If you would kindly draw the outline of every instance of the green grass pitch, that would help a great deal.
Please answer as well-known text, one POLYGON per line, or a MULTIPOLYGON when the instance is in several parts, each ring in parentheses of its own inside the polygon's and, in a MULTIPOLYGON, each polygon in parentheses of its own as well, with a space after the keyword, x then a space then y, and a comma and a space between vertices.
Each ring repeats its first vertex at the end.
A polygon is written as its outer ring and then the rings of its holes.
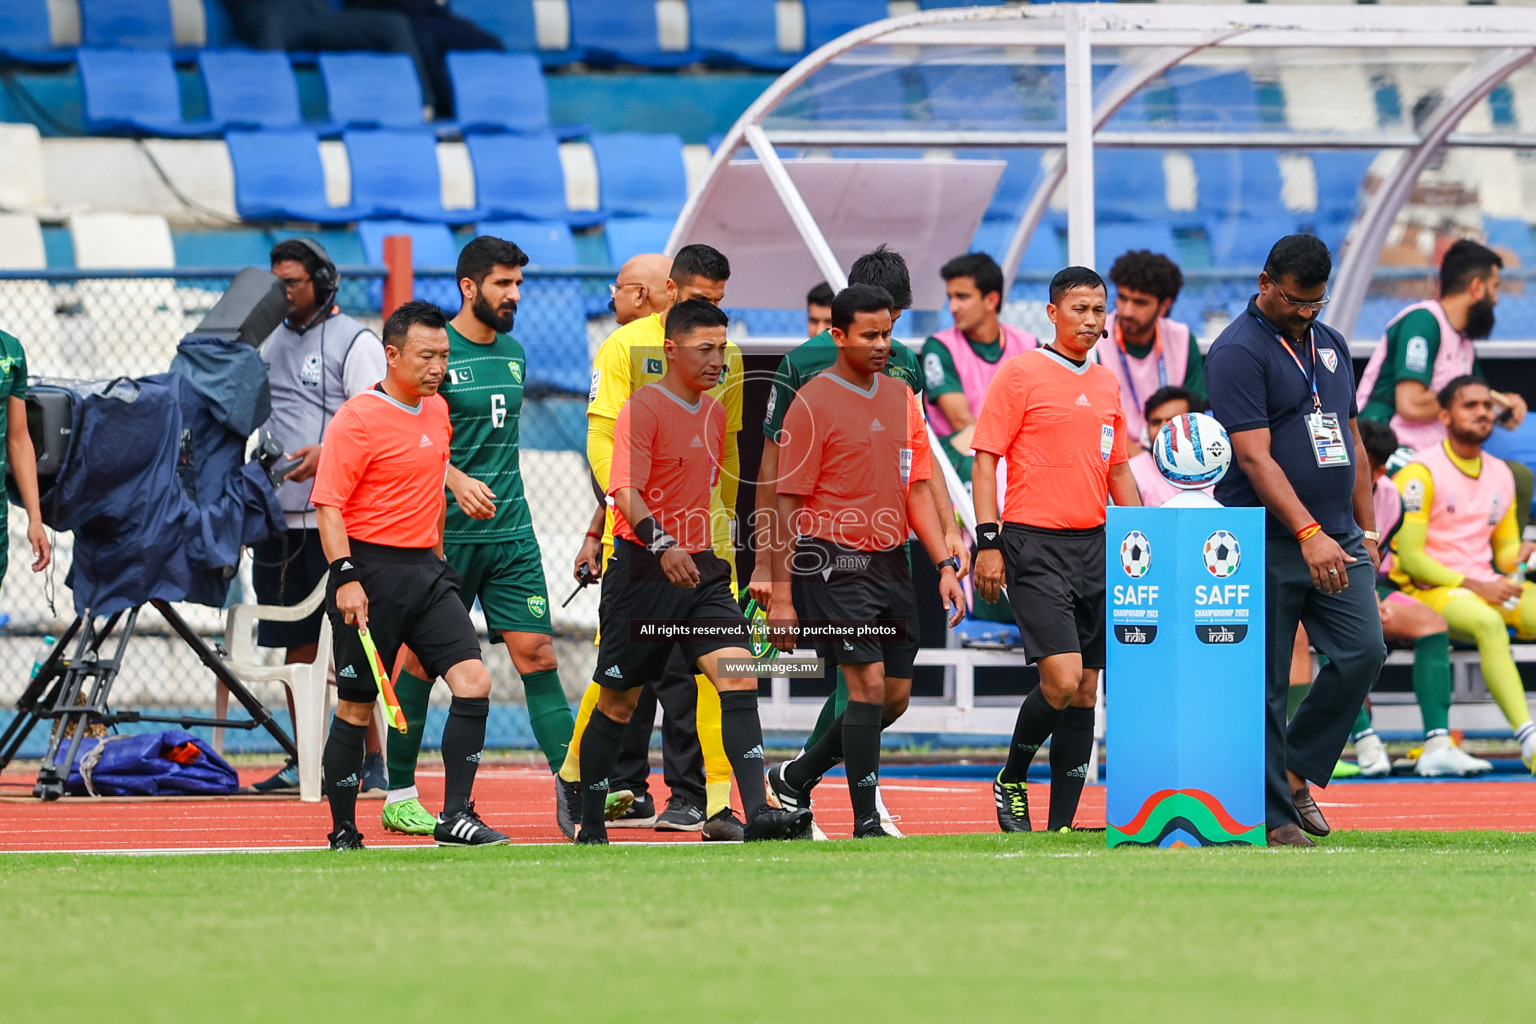
POLYGON ((1399 832, 1337 835, 1315 850, 1104 850, 1102 835, 984 835, 743 847, 535 847, 210 856, 0 855, 0 1019, 10 1024, 88 1021, 445 1021, 586 1022, 1031 1021, 1524 1021, 1536 990, 1536 834, 1399 832))

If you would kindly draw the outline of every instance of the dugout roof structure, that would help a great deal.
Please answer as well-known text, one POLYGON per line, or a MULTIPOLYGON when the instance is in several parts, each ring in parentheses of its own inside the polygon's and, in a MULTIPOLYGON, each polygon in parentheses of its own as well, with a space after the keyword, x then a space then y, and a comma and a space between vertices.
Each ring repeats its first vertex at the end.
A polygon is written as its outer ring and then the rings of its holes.
MULTIPOLYGON (((812 52, 768 88, 727 133, 675 225, 669 247, 673 251, 707 221, 734 163, 760 162, 766 201, 781 204, 812 268, 837 288, 847 281, 815 206, 827 209, 828 197, 806 197, 789 169, 807 149, 819 160, 869 161, 869 147, 934 158, 978 150, 1040 149, 1046 153, 1007 244, 1003 270, 1010 284, 1059 187, 1065 181, 1067 246, 1071 263, 1095 266, 1095 159, 1112 161, 1128 150, 1374 150, 1400 153, 1362 204, 1336 270, 1329 322, 1350 336, 1390 230, 1423 173, 1447 147, 1536 149, 1536 134, 1467 117, 1489 94, 1536 57, 1536 9, 1492 6, 1396 6, 1148 4, 1065 4, 928 10, 867 25, 812 52), (1224 69, 1279 69, 1310 88, 1304 103, 1293 98, 1285 119, 1239 116, 1246 97, 1234 95, 1227 111, 1220 94, 1171 118, 1146 115, 1147 89, 1186 69, 1206 69, 1216 76, 1224 69), (1032 75, 1053 78, 1060 107, 1031 122, 994 115, 982 90, 971 105, 962 86, 949 103, 927 102, 919 118, 902 99, 903 89, 919 74, 935 81, 961 67, 1025 79, 1032 75), (1330 82, 1387 65, 1403 67, 1430 83, 1403 128, 1381 127, 1375 119, 1355 117, 1330 100, 1330 82)), ((941 208, 953 198, 941 187, 885 195, 887 204, 933 204, 932 224, 943 226, 958 216, 941 208)), ((752 239, 732 239, 733 254, 752 239)), ((910 246, 923 239, 890 239, 910 246)))

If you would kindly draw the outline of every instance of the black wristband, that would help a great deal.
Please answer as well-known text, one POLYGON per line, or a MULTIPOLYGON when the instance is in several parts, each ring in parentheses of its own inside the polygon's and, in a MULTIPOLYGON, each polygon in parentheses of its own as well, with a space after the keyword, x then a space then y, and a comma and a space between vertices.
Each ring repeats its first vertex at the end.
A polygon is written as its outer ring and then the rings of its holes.
POLYGON ((648 516, 639 522, 634 527, 636 535, 653 555, 659 556, 671 548, 677 545, 677 541, 660 526, 653 516, 648 516))
POLYGON ((359 581, 360 577, 358 563, 350 556, 345 556, 330 563, 329 570, 337 586, 350 582, 359 581))
POLYGON ((1001 534, 1000 525, 994 522, 976 524, 976 542, 978 550, 1001 550, 1001 534))

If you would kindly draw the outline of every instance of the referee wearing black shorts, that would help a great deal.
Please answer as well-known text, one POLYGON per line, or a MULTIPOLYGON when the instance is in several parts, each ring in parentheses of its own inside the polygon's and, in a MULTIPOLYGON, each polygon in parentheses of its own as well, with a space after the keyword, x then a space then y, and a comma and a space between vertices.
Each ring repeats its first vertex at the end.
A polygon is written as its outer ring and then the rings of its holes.
POLYGON ((331 849, 361 849, 363 839, 354 824, 364 737, 378 691, 358 630, 368 629, 388 673, 402 645, 409 645, 431 678, 444 677, 453 696, 442 739, 445 781, 444 809, 433 834, 438 845, 467 846, 507 844, 508 837, 480 822, 470 797, 484 742, 491 680, 481 660, 480 641, 459 595, 459 577, 443 558, 444 487, 452 433, 446 400, 436 392, 445 377, 450 347, 445 313, 430 303, 415 301, 401 306, 386 320, 383 336, 388 372, 381 384, 346 401, 326 430, 311 501, 318 509, 320 539, 330 564, 326 611, 332 618, 338 702, 322 761, 333 822, 331 849))
POLYGON ((1087 359, 1102 334, 1106 316, 1106 288, 1096 271, 1070 266, 1053 277, 1047 312, 1057 331, 1051 344, 1005 361, 990 385, 973 438, 973 485, 979 549, 974 581, 981 598, 996 602, 1006 574, 1007 597, 1021 632, 1025 653, 1038 667, 1041 683, 1024 698, 1006 764, 993 784, 999 824, 1003 832, 1030 831, 1026 775, 1035 752, 1052 736, 1049 830, 1071 829, 1091 756, 1098 677, 1105 664, 1104 524, 1108 497, 1122 507, 1142 504, 1127 458, 1127 435, 1118 384, 1110 370, 1087 359), (998 516, 996 477, 998 459, 1006 459, 1007 485, 1002 517, 998 516))

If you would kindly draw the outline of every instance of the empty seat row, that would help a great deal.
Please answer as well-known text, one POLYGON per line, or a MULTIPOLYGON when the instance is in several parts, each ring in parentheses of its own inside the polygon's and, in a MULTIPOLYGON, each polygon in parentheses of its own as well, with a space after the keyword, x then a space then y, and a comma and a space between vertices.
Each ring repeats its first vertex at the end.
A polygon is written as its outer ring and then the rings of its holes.
POLYGON ((380 216, 460 224, 492 217, 517 217, 586 227, 614 216, 676 217, 687 196, 688 184, 682 140, 676 136, 623 133, 593 135, 590 142, 598 172, 600 211, 578 211, 568 208, 563 163, 554 136, 487 135, 466 137, 466 145, 474 170, 476 196, 474 209, 444 209, 435 137, 430 132, 387 129, 343 133, 351 174, 351 202, 343 208, 328 205, 318 137, 305 129, 258 132, 232 131, 225 138, 234 172, 236 208, 243 218, 255 220, 298 220, 339 223, 380 216))
MULTIPOLYGON (((303 125, 298 87, 288 55, 271 51, 203 50, 196 58, 211 115, 206 121, 188 122, 183 118, 180 90, 170 53, 162 50, 81 49, 78 59, 87 125, 95 133, 146 133, 177 136, 218 135, 231 128, 294 128, 303 125)), ((491 52, 452 52, 446 58, 460 118, 452 125, 436 124, 436 130, 554 132, 566 137, 586 131, 582 126, 553 127, 550 122, 547 89, 539 62, 529 55, 491 52)), ((422 93, 413 62, 401 54, 340 53, 319 55, 318 64, 326 93, 330 122, 307 126, 326 135, 357 127, 421 128, 424 124, 422 93)))
MULTIPOLYGON (((801 30, 788 48, 781 48, 777 0, 688 0, 686 24, 667 24, 667 43, 653 0, 565 0, 564 4, 536 4, 534 0, 451 0, 450 9, 496 35, 510 51, 539 51, 550 64, 583 61, 599 65, 623 63, 652 67, 676 67, 702 60, 715 65, 783 69, 807 52, 851 30, 889 16, 888 0, 800 0, 803 17, 787 24, 801 30), (544 45, 541 36, 552 37, 553 45, 544 45)), ((62 36, 87 47, 166 48, 229 44, 228 16, 218 0, 7 0, 0 7, 0 52, 28 62, 67 62, 73 58, 62 36), (78 31, 59 31, 51 6, 71 16, 78 5, 78 31)), ((958 6, 955 0, 922 0, 925 7, 958 6)))

